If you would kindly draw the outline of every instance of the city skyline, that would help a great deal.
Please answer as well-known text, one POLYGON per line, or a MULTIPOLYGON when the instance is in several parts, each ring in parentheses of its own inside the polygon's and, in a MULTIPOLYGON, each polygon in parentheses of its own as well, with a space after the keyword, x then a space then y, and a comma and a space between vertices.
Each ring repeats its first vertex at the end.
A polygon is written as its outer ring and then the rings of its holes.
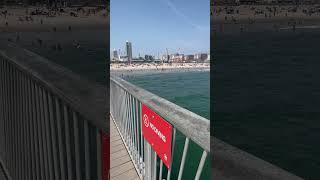
POLYGON ((130 64, 133 62, 142 62, 146 61, 161 62, 182 62, 180 63, 187 62, 205 62, 205 61, 209 62, 210 60, 210 53, 204 53, 186 54, 177 52, 171 53, 167 52, 163 54, 158 54, 158 56, 157 57, 153 55, 147 54, 141 56, 141 54, 140 53, 138 57, 133 57, 132 52, 132 42, 126 41, 125 46, 125 51, 121 53, 121 49, 115 49, 111 50, 112 54, 111 61, 114 62, 125 62, 130 64))
POLYGON ((195 52, 189 53, 191 52, 186 52, 182 53, 182 52, 180 49, 176 50, 172 49, 171 51, 168 50, 167 52, 165 49, 165 52, 159 51, 155 54, 149 53, 137 53, 135 56, 132 54, 133 50, 132 45, 133 43, 129 41, 127 41, 123 43, 123 47, 121 48, 110 48, 110 52, 112 52, 112 58, 114 58, 115 57, 114 53, 116 50, 116 57, 120 57, 120 56, 125 57, 129 56, 128 55, 128 49, 132 61, 132 59, 135 59, 140 58, 146 56, 144 55, 152 56, 156 59, 161 59, 161 57, 165 55, 180 54, 186 55, 197 54, 201 54, 205 53, 210 54, 210 50, 206 51, 201 51, 195 52))
POLYGON ((191 54, 203 52, 209 52, 210 46, 210 13, 209 0, 202 0, 185 3, 185 1, 179 0, 172 1, 168 0, 156 0, 151 2, 147 0, 142 0, 133 2, 128 0, 113 0, 111 3, 111 23, 110 27, 111 41, 111 49, 120 49, 123 51, 125 48, 124 42, 128 41, 132 42, 132 56, 137 57, 141 54, 150 54, 157 56, 166 53, 166 48, 171 53, 179 52, 185 54, 191 54), (129 27, 131 31, 127 31, 129 27))

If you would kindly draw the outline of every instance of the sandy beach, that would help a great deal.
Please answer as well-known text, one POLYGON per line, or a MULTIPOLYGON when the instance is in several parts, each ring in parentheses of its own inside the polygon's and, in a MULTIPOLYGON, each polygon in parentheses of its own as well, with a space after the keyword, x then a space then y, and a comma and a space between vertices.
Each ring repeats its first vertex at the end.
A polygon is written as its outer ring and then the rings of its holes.
POLYGON ((242 32, 251 31, 270 30, 277 31, 281 30, 306 29, 311 28, 309 29, 320 28, 320 6, 314 5, 303 5, 299 6, 285 5, 278 6, 266 5, 242 5, 238 6, 216 6, 212 7, 212 32, 242 32))
POLYGON ((109 17, 109 13, 105 9, 94 7, 72 8, 64 8, 57 11, 48 10, 48 8, 31 6, 27 7, 13 6, 8 7, 4 6, 5 7, 0 8, 0 32, 10 32, 41 31, 70 31, 80 29, 104 28, 108 28, 109 17))
POLYGON ((151 73, 157 73, 178 72, 185 72, 202 71, 200 72, 210 71, 210 63, 173 63, 171 64, 167 63, 159 64, 153 63, 133 64, 126 64, 120 63, 122 64, 111 64, 110 67, 111 73, 114 74, 118 75, 125 74, 130 74, 151 73))

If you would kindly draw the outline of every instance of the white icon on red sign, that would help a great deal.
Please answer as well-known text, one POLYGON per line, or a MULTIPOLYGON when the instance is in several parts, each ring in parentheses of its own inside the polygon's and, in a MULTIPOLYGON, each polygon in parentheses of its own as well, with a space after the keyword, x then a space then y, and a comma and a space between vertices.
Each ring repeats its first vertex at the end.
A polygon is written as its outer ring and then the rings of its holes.
POLYGON ((144 120, 144 125, 147 127, 149 127, 149 120, 147 115, 145 113, 143 118, 144 120))

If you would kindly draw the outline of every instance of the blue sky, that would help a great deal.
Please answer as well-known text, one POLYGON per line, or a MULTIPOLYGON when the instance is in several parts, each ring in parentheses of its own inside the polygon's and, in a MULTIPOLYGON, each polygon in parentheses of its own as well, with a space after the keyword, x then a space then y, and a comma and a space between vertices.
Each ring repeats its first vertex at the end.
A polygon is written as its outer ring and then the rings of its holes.
POLYGON ((132 42, 133 50, 133 56, 135 57, 139 55, 150 54, 155 55, 157 58, 158 53, 164 54, 167 47, 170 54, 179 51, 180 53, 191 54, 199 52, 209 52, 210 46, 210 9, 209 0, 110 0, 110 6, 111 10, 110 14, 110 37, 111 49, 121 49, 123 53, 125 49, 125 43, 127 40, 132 42))

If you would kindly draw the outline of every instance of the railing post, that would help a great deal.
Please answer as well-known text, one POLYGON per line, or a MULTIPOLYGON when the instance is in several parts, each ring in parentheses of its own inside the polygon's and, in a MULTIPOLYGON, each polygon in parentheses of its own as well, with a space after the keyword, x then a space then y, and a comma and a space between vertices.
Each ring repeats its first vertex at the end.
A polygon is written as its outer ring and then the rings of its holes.
POLYGON ((33 155, 34 163, 34 168, 35 172, 34 177, 36 180, 40 180, 41 178, 41 171, 39 163, 39 153, 38 134, 38 126, 37 128, 38 123, 37 118, 38 120, 37 113, 38 111, 37 106, 36 87, 35 83, 31 81, 31 89, 32 95, 31 93, 32 99, 31 97, 32 103, 32 119, 33 125, 32 132, 34 137, 33 141, 34 147, 33 155))
POLYGON ((101 159, 104 157, 104 154, 101 154, 105 152, 102 150, 104 150, 102 146, 104 145, 104 140, 105 140, 102 134, 102 132, 101 132, 97 129, 95 130, 96 136, 97 152, 97 177, 98 179, 96 180, 103 180, 101 179, 106 180, 104 179, 103 178, 105 169, 103 169, 103 164, 102 164, 104 160, 105 159, 101 159))
POLYGON ((91 175, 90 160, 90 149, 89 145, 90 147, 89 136, 89 126, 87 121, 83 121, 84 123, 84 144, 85 148, 84 146, 85 154, 85 180, 89 180, 91 179, 91 175))
POLYGON ((73 125, 74 137, 74 142, 75 158, 75 170, 76 174, 75 179, 77 180, 81 180, 80 163, 80 151, 79 140, 80 142, 79 135, 79 124, 78 117, 76 113, 77 112, 72 112, 73 125))
POLYGON ((152 171, 151 154, 151 147, 149 143, 145 141, 145 172, 146 170, 145 176, 145 180, 151 180, 152 171))
POLYGON ((189 138, 186 138, 185 140, 185 144, 184 146, 182 158, 179 171, 178 180, 181 180, 182 178, 183 173, 184 169, 185 162, 187 153, 188 152, 189 142, 189 138))
POLYGON ((28 84, 27 77, 23 74, 21 74, 22 78, 23 90, 22 88, 23 95, 22 93, 23 101, 23 117, 22 115, 23 120, 24 132, 23 139, 24 137, 24 143, 25 151, 24 156, 25 160, 24 165, 25 176, 26 180, 31 180, 30 173, 31 175, 30 162, 30 140, 29 131, 30 127, 30 122, 28 114, 29 113, 28 108, 28 95, 27 82, 28 84))
POLYGON ((204 166, 205 160, 206 162, 207 152, 205 151, 204 150, 199 164, 195 178, 195 180, 199 180, 204 166))
POLYGON ((71 133, 69 124, 70 122, 69 116, 68 109, 66 105, 64 105, 63 108, 64 121, 65 133, 66 152, 67 164, 67 168, 68 180, 72 180, 73 178, 72 169, 71 154, 71 150, 70 135, 71 133))
POLYGON ((50 111, 48 104, 48 94, 44 89, 43 91, 43 102, 44 114, 45 132, 46 137, 47 157, 48 170, 49 180, 53 180, 54 178, 54 169, 52 155, 52 149, 53 149, 51 145, 51 137, 52 133, 50 127, 49 120, 50 122, 49 115, 49 109, 50 111))
POLYGON ((48 93, 48 97, 49 111, 50 115, 49 116, 49 120, 51 131, 51 139, 52 153, 54 173, 54 179, 60 179, 59 174, 59 157, 58 150, 58 146, 56 138, 57 138, 56 127, 56 122, 57 118, 54 118, 54 102, 50 93, 48 93))
POLYGON ((57 129, 58 137, 59 156, 60 168, 60 178, 61 180, 65 180, 66 179, 65 174, 65 166, 64 149, 63 144, 62 129, 61 112, 60 104, 58 99, 56 98, 55 97, 56 114, 57 129))

